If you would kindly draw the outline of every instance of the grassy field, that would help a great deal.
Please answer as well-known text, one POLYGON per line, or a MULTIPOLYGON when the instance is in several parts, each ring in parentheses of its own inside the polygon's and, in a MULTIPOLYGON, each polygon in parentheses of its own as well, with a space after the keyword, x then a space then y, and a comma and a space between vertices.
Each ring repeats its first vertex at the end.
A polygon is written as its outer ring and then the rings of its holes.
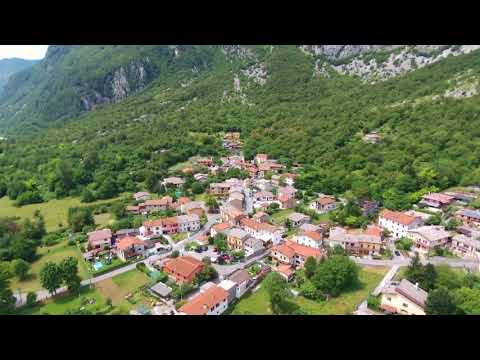
POLYGON ((279 225, 283 225, 285 220, 288 216, 294 212, 294 209, 283 209, 285 210, 281 210, 275 213, 271 216, 271 220, 276 224, 279 225))
POLYGON ((135 269, 109 279, 103 281, 96 284, 96 287, 100 294, 105 298, 110 298, 114 307, 112 314, 128 314, 130 310, 141 305, 139 304, 149 305, 149 301, 138 289, 144 285, 148 284, 150 280, 146 274, 135 269), (134 295, 130 301, 126 300, 125 296, 130 293, 134 295))
POLYGON ((85 287, 81 289, 80 296, 76 296, 67 294, 62 294, 56 297, 38 305, 32 308, 23 308, 18 312, 22 315, 42 315, 46 314, 51 315, 62 315, 69 310, 77 310, 81 307, 84 306, 86 310, 90 311, 94 313, 106 307, 106 300, 97 289, 85 287), (82 299, 95 300, 95 304, 90 304, 82 305, 82 299))
POLYGON ((142 303, 146 305, 150 305, 150 299, 144 296, 138 289, 149 282, 149 278, 143 273, 137 270, 133 270, 113 278, 105 280, 96 284, 94 288, 90 288, 86 287, 82 288, 80 296, 74 296, 67 294, 62 294, 39 305, 29 309, 25 308, 21 309, 20 314, 27 315, 39 315, 43 314, 58 315, 62 315, 68 310, 77 310, 83 306, 89 311, 93 313, 106 309, 106 300, 111 298, 113 307, 107 314, 128 314, 130 310, 138 306, 142 303), (82 305, 82 299, 94 299, 96 303, 90 304, 82 305), (131 303, 123 298, 130 293, 135 293, 131 303))
MULTIPOLYGON (((60 200, 52 200, 48 202, 39 204, 33 204, 20 207, 15 207, 12 201, 7 197, 0 198, 0 217, 15 216, 22 218, 31 218, 36 210, 40 210, 45 219, 47 231, 53 231, 58 229, 60 224, 67 227, 67 217, 69 208, 73 207, 86 206, 87 204, 81 203, 80 198, 74 197, 65 198, 60 200)), ((100 200, 96 202, 89 203, 88 206, 110 202, 122 198, 120 197, 108 200, 100 200)))
POLYGON ((97 215, 94 216, 95 222, 95 224, 99 227, 105 227, 109 225, 110 225, 113 220, 112 215, 109 213, 106 213, 97 215))
POLYGON ((188 234, 186 233, 178 233, 174 234, 170 237, 172 238, 175 243, 176 241, 176 243, 185 239, 186 239, 186 238, 188 234))
POLYGON ((23 281, 20 281, 16 278, 12 279, 11 284, 11 288, 15 293, 19 288, 22 291, 36 291, 42 288, 40 284, 39 274, 43 266, 49 261, 58 263, 65 258, 72 256, 78 259, 78 264, 79 274, 82 279, 86 279, 89 278, 89 274, 86 263, 84 261, 81 253, 77 246, 68 246, 66 242, 65 242, 49 247, 38 248, 38 252, 39 258, 32 264, 30 277, 23 281))
MULTIPOLYGON (((301 296, 293 299, 305 313, 312 315, 340 315, 352 313, 356 308, 373 290, 381 280, 388 270, 385 268, 362 268, 359 275, 361 285, 360 288, 345 292, 338 297, 327 301, 315 301, 309 300, 301 296)), ((235 305, 235 307, 231 312, 232 315, 272 315, 269 303, 268 295, 265 289, 262 287, 256 292, 248 295, 235 305)))

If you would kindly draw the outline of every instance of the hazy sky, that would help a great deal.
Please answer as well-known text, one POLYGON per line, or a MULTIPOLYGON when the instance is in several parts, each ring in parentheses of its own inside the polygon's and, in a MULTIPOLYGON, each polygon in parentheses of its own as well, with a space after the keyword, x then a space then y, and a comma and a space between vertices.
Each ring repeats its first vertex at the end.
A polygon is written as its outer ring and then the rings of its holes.
POLYGON ((18 58, 29 59, 42 59, 47 51, 48 45, 0 45, 0 59, 7 58, 14 58, 14 57, 18 58))

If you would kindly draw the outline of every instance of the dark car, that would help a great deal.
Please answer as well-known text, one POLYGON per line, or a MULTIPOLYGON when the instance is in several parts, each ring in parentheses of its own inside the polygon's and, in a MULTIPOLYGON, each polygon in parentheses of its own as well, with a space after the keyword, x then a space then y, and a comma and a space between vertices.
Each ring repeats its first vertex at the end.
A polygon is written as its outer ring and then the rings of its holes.
POLYGON ((200 253, 202 252, 202 247, 196 247, 194 250, 195 252, 200 253))
POLYGON ((401 256, 400 252, 398 250, 394 250, 396 251, 394 252, 396 256, 401 256))

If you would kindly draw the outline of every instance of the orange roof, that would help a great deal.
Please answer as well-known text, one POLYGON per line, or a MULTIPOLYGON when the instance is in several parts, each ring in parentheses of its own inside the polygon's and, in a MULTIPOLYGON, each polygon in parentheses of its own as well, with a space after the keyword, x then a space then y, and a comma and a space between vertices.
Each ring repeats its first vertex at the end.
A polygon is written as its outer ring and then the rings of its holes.
POLYGON ((149 227, 161 227, 166 225, 170 225, 170 226, 178 224, 178 220, 177 217, 167 217, 169 218, 164 218, 155 220, 147 221, 144 222, 143 225, 148 228, 149 227))
POLYGON ((290 246, 286 244, 281 244, 279 245, 273 246, 271 249, 271 251, 276 251, 288 257, 289 258, 293 258, 291 257, 295 256, 295 250, 290 246))
POLYGON ((218 232, 219 231, 221 231, 229 229, 232 227, 229 223, 220 223, 212 226, 213 229, 218 232))
POLYGON ((202 262, 190 256, 184 256, 176 258, 170 260, 165 263, 164 268, 168 269, 171 272, 179 274, 184 277, 189 277, 193 273, 201 270, 203 266, 202 262))
POLYGON ((277 197, 280 202, 285 202, 291 199, 291 197, 287 194, 281 193, 283 194, 281 194, 277 197))
POLYGON ((385 209, 380 215, 380 217, 382 217, 388 220, 405 225, 408 225, 412 223, 415 219, 415 217, 399 212, 396 212, 385 209))
POLYGON ((264 212, 260 211, 253 215, 253 217, 258 218, 265 216, 267 216, 269 215, 264 212))
POLYGON ((162 206, 171 204, 173 200, 170 196, 165 196, 160 199, 152 200, 146 200, 144 204, 144 205, 151 206, 162 206))
POLYGON ((167 217, 169 218, 165 218, 161 219, 163 225, 176 225, 178 224, 178 220, 177 217, 167 217))
POLYGON ((318 199, 317 202, 322 205, 328 205, 334 203, 335 203, 335 199, 331 197, 327 196, 326 196, 318 199))
POLYGON ((306 258, 307 257, 313 257, 317 258, 321 256, 322 254, 320 250, 306 246, 291 242, 288 242, 287 245, 289 247, 294 251, 296 255, 299 255, 306 258))
POLYGON ((288 279, 294 272, 293 268, 289 265, 285 264, 281 264, 276 267, 275 271, 280 272, 278 273, 284 274, 288 279))
POLYGON ((178 311, 189 315, 206 315, 210 310, 210 309, 229 298, 229 294, 227 291, 220 287, 217 286, 213 286, 208 289, 195 297, 189 302, 181 307, 178 311))
POLYGON ((374 236, 382 236, 383 232, 382 228, 379 227, 375 225, 372 225, 368 226, 365 232, 366 234, 374 236))
POLYGON ((124 238, 123 238, 117 242, 116 246, 117 248, 118 249, 123 251, 126 250, 133 245, 140 245, 145 243, 140 239, 136 237, 132 237, 128 236, 124 238))
POLYGON ((193 168, 191 167, 187 167, 182 169, 182 173, 189 173, 193 172, 193 168))
POLYGON ((241 226, 242 226, 258 231, 274 232, 278 230, 280 229, 278 227, 268 223, 261 223, 249 218, 244 218, 240 220, 241 226))
POLYGON ((177 204, 182 205, 186 204, 192 201, 187 197, 181 197, 177 200, 177 204))
POLYGON ((313 231, 308 231, 304 233, 304 236, 306 236, 316 241, 321 241, 322 239, 322 235, 320 233, 313 231))

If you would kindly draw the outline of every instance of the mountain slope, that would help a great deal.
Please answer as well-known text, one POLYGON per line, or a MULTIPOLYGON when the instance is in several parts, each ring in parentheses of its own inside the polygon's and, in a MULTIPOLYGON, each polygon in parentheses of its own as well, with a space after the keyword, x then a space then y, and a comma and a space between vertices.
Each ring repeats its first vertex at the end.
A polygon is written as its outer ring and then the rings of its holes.
POLYGON ((16 58, 12 58, 8 59, 0 59, 0 94, 11 76, 16 73, 21 71, 33 65, 39 61, 35 60, 28 60, 16 58))
MULTIPOLYGON (((395 209, 405 208, 425 191, 454 185, 480 183, 480 150, 478 81, 480 74, 480 51, 473 51, 464 55, 452 56, 373 84, 360 78, 335 71, 333 63, 325 70, 327 75, 317 76, 314 71, 317 59, 296 46, 219 46, 185 48, 183 54, 171 47, 172 61, 165 66, 168 71, 176 71, 155 77, 144 89, 118 103, 102 106, 76 117, 58 122, 52 127, 34 136, 18 137, 0 144, 0 170, 4 175, 3 188, 11 194, 38 191, 46 197, 80 194, 87 189, 96 194, 106 194, 105 187, 116 191, 133 190, 141 181, 146 183, 165 174, 170 166, 195 154, 208 155, 221 155, 220 142, 214 137, 218 131, 240 129, 245 142, 245 156, 250 159, 256 153, 265 152, 287 164, 299 160, 306 165, 298 183, 301 188, 335 194, 350 190, 359 197, 370 196, 395 209), (383 139, 378 145, 362 142, 362 135, 376 130, 383 139), (65 167, 72 178, 64 183, 65 167)), ((383 55, 384 48, 373 53, 383 55)))

